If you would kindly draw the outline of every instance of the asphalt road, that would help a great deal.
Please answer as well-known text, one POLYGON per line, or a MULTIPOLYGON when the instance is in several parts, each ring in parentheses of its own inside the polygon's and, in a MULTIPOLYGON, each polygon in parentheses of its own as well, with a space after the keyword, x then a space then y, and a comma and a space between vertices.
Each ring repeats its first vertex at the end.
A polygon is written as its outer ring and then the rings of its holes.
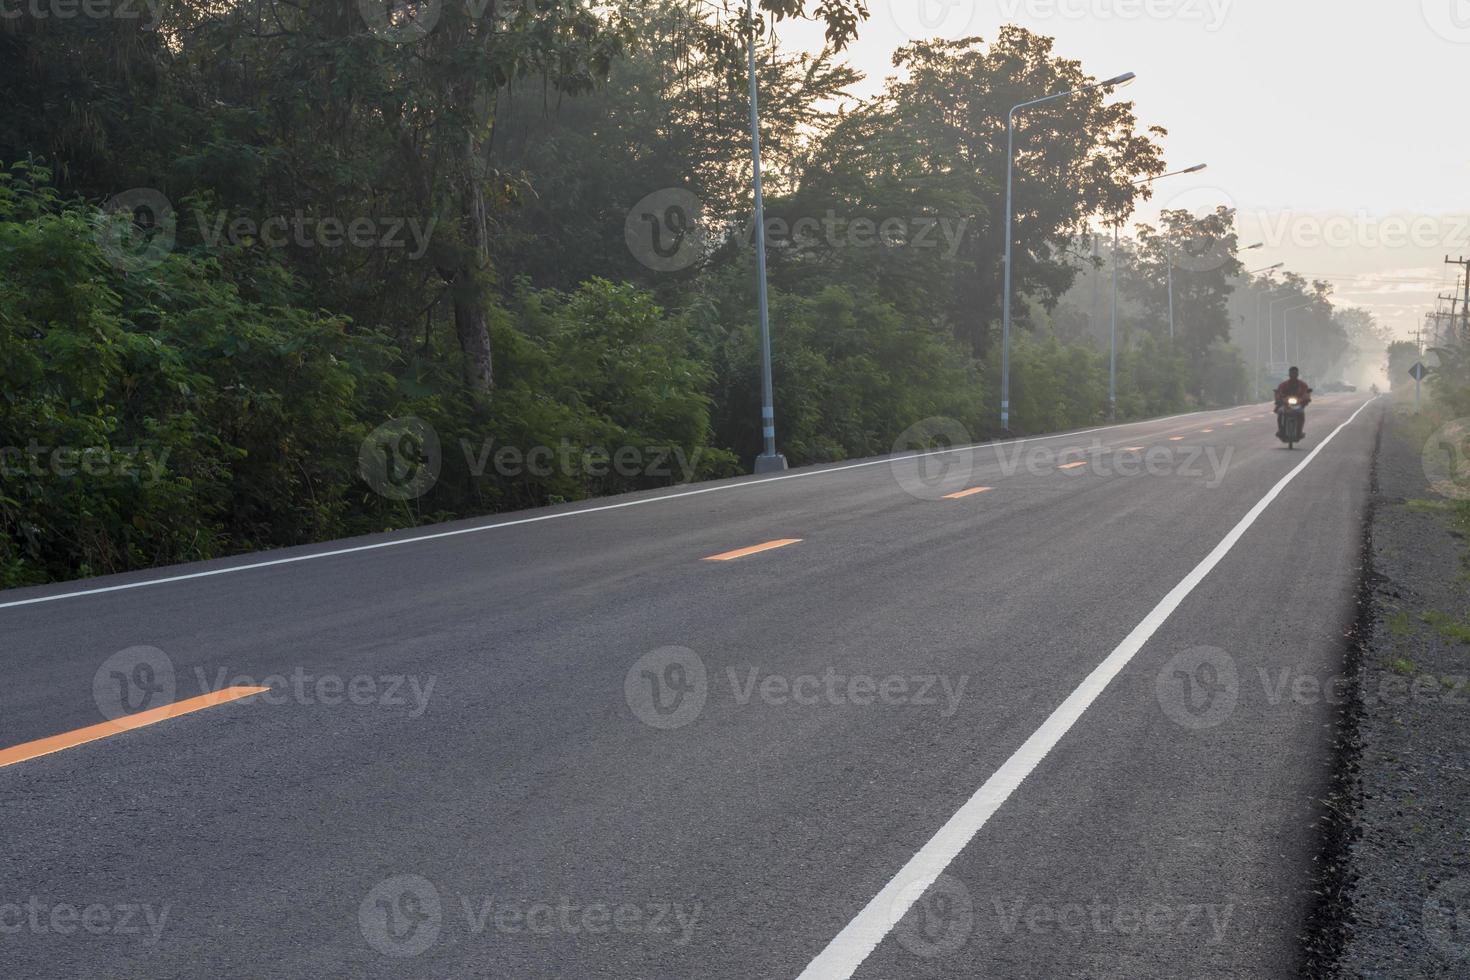
POLYGON ((1314 806, 1330 769, 1330 703, 1353 610, 1370 465, 1382 403, 1335 395, 1316 402, 1305 447, 1289 453, 1274 440, 1266 407, 1215 412, 929 458, 872 462, 551 509, 400 534, 0 595, 0 750, 239 684, 271 690, 0 768, 0 977, 620 977, 1261 977, 1294 975, 1311 886, 1314 806), (798 542, 722 563, 707 557, 786 538, 798 542))

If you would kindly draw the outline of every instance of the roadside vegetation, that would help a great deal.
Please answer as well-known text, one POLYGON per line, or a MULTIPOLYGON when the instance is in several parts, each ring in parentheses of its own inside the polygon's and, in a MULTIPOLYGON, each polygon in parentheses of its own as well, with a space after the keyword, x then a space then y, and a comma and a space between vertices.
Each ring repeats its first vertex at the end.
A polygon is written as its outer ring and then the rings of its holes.
MULTIPOLYGON (((743 472, 760 448, 760 381, 742 23, 736 12, 685 0, 627 0, 612 10, 580 3, 434 4, 434 24, 372 23, 355 0, 297 4, 182 0, 138 17, 19 18, 0 24, 0 62, 8 73, 0 130, 0 587, 125 570, 743 472), (375 493, 358 472, 362 441, 387 421, 412 417, 433 428, 443 465, 430 490, 405 501, 375 493), (486 466, 501 450, 659 448, 689 462, 679 469, 486 466)), ((761 0, 760 52, 779 446, 794 466, 891 451, 903 432, 927 417, 954 419, 971 439, 997 437, 1005 114, 1013 103, 1090 81, 1086 67, 1055 55, 1049 39, 1009 26, 984 39, 910 44, 893 54, 898 74, 874 99, 855 100, 840 48, 862 25, 855 0, 761 0), (784 50, 774 40, 779 17, 821 12, 833 47, 818 57, 784 50)), ((1326 284, 1247 274, 1230 210, 1165 212, 1161 226, 1128 228, 1117 257, 1092 232, 1126 222, 1166 167, 1161 128, 1144 125, 1115 93, 1095 91, 1026 115, 1020 130, 1012 428, 1032 432, 1085 427, 1108 419, 1107 263, 1121 262, 1117 414, 1139 418, 1258 398, 1255 340, 1238 311, 1299 296, 1309 349, 1335 365, 1376 328, 1358 312, 1334 309, 1326 284), (1166 261, 1175 262, 1176 334, 1169 332, 1166 261)))

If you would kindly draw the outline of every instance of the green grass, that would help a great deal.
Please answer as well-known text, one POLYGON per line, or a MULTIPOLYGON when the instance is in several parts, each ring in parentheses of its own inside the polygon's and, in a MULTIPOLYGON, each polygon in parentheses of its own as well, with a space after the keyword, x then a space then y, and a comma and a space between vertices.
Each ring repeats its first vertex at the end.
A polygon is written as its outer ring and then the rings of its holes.
POLYGON ((1442 636, 1466 644, 1470 644, 1470 622, 1437 610, 1430 610, 1421 614, 1421 619, 1438 632, 1442 636))
POLYGON ((1386 624, 1388 629, 1393 636, 1401 638, 1411 635, 1414 631, 1414 625, 1408 610, 1400 610, 1388 618, 1386 624))
POLYGON ((1401 657, 1392 659, 1386 662, 1386 666, 1395 673, 1405 676, 1412 676, 1417 673, 1417 668, 1413 661, 1401 657))

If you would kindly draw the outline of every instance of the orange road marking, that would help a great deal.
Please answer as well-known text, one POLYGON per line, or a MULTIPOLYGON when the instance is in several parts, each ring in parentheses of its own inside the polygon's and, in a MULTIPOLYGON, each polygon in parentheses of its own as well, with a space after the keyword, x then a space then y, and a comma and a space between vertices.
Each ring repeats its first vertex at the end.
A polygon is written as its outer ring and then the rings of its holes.
POLYGON ((1208 428, 1201 430, 1201 434, 1208 434, 1213 432, 1215 430, 1212 428, 1208 428))
POLYGON ((1186 438, 1183 436, 1175 436, 1169 438, 1169 441, 1182 441, 1186 438))
POLYGON ((214 706, 268 691, 268 687, 226 687, 218 691, 129 715, 113 720, 0 750, 0 768, 50 754, 214 706))
POLYGON ((1070 470, 1086 466, 1088 465, 1087 461, 1079 461, 1059 466, 1058 469, 1063 470, 1070 470))
POLYGON ((780 539, 754 546, 708 557, 704 561, 729 561, 793 545, 802 541, 802 539, 780 539))
POLYGON ((1120 451, 1127 452, 1140 452, 1144 451, 1146 447, 1138 446, 1133 447, 1126 447, 1120 451))
POLYGON ((947 495, 943 499, 951 500, 958 500, 988 492, 993 488, 987 487, 977 487, 947 495))

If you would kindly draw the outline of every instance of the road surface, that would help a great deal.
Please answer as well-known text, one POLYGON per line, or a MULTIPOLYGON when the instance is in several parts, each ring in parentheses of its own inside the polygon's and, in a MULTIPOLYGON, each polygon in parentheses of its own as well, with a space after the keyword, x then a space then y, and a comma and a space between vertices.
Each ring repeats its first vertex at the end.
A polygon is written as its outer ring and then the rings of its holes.
POLYGON ((84 735, 17 750, 0 770, 0 975, 19 977, 667 977, 1227 977, 1292 975, 1310 896, 1314 807, 1329 774, 1332 703, 1353 607, 1372 454, 1383 403, 1336 395, 1315 404, 1306 445, 1291 453, 1273 439, 1267 407, 1214 412, 916 459, 872 461, 554 508, 372 538, 0 594, 0 751, 79 731, 84 735), (173 704, 198 708, 87 742, 101 723, 173 704), (267 690, 238 700, 205 697, 230 688, 267 690))

